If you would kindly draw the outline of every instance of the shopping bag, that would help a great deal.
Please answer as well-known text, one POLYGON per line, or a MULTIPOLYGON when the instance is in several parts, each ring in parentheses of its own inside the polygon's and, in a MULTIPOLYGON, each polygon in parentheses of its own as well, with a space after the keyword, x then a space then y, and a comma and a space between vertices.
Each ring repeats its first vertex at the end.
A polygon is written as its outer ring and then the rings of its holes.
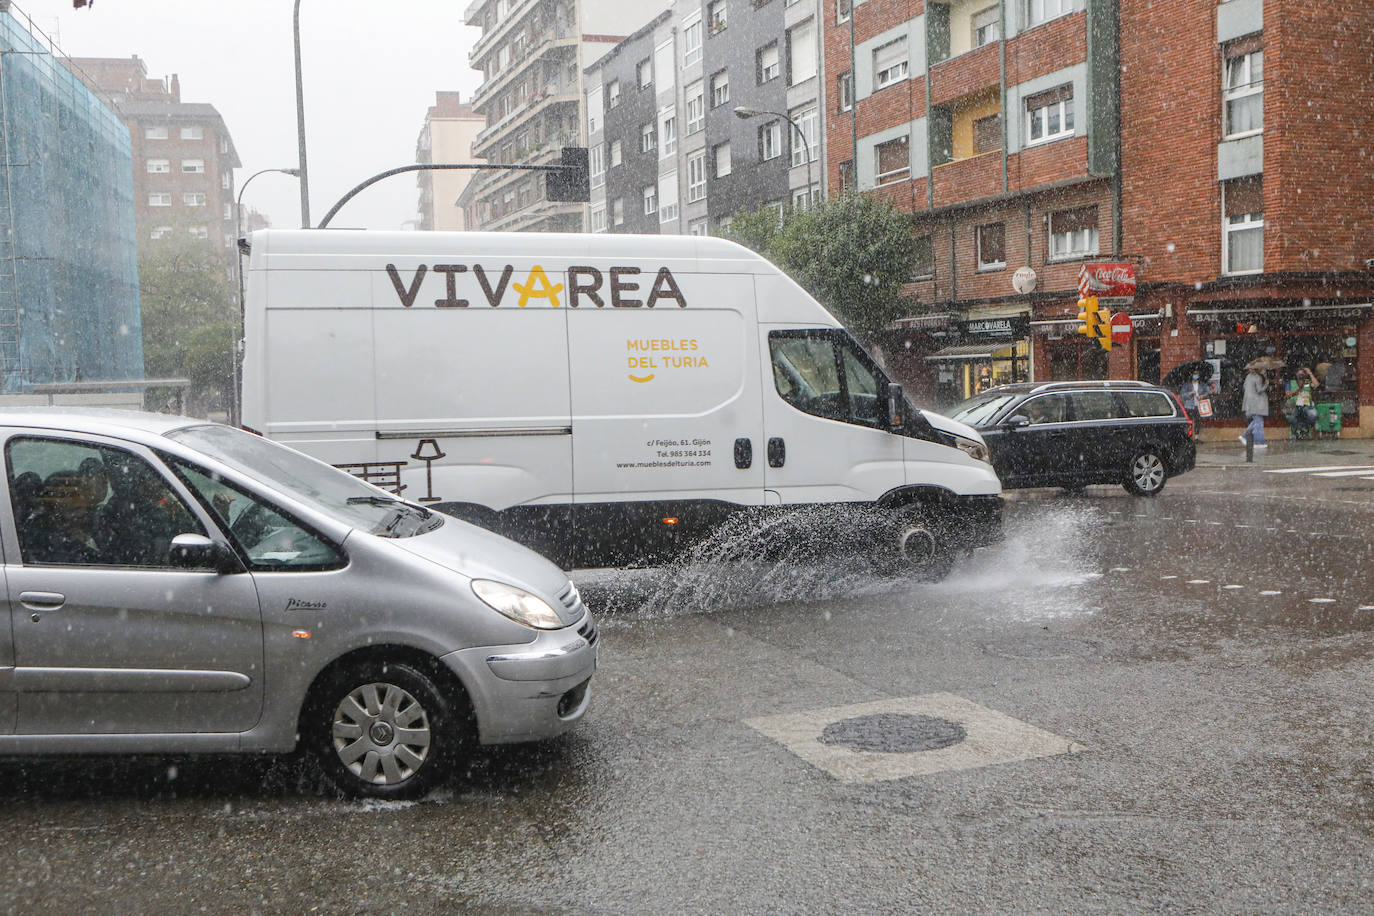
POLYGON ((1198 398, 1198 412, 1201 418, 1209 418, 1213 416, 1212 404, 1210 398, 1198 398))

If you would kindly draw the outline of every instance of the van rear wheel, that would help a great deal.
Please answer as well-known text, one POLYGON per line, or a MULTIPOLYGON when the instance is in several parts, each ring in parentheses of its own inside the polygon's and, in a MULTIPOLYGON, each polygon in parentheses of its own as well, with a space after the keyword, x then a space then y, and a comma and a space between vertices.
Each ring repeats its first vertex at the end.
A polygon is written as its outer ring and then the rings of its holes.
POLYGON ((309 744, 330 784, 343 796, 402 800, 417 798, 433 786, 444 774, 458 740, 452 706, 437 684, 425 673, 409 664, 369 661, 337 671, 322 685, 309 717, 309 744))

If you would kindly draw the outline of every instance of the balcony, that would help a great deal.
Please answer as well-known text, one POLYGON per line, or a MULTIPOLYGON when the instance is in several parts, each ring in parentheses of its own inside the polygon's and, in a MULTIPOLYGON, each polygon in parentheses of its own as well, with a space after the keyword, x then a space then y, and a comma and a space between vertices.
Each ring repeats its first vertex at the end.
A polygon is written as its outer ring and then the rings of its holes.
MULTIPOLYGON (((493 29, 484 32, 474 43, 469 53, 469 62, 475 65, 487 51, 509 35, 515 26, 523 22, 527 14, 547 0, 521 0, 493 29)), ((465 20, 466 25, 479 25, 480 23, 465 20)))
POLYGON ((533 121, 556 107, 568 103, 578 103, 579 95, 576 90, 562 90, 556 86, 545 89, 544 94, 533 97, 524 105, 512 112, 496 124, 489 125, 474 138, 471 149, 474 156, 478 158, 490 158, 488 154, 492 145, 504 139, 514 130, 533 121))
POLYGON ((998 195, 1002 192, 1002 154, 999 149, 987 153, 934 166, 931 175, 933 186, 933 203, 936 208, 973 201, 998 195))
POLYGON ((931 103, 935 105, 946 104, 989 87, 1000 87, 1001 80, 1000 61, 1000 43, 994 42, 968 52, 933 65, 930 69, 931 103))
POLYGON ((551 52, 567 48, 575 50, 579 41, 575 38, 563 37, 550 33, 521 52, 511 64, 492 79, 482 84, 473 95, 470 103, 477 112, 498 94, 515 82, 515 78, 523 73, 551 52))
MULTIPOLYGON (((469 196, 476 200, 499 192, 509 185, 529 175, 527 171, 491 170, 478 171, 471 182, 469 196)), ((559 137, 531 148, 516 158, 516 163, 502 163, 506 164, 551 165, 561 161, 561 148, 572 144, 572 140, 565 137, 559 137)))

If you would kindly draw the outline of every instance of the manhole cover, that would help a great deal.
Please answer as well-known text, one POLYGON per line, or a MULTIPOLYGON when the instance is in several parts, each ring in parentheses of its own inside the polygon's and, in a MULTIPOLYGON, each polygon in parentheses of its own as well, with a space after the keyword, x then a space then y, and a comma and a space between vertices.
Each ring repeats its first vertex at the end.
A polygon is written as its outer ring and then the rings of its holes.
POLYGON ((861 751, 896 753, 910 753, 937 750, 961 743, 967 736, 964 727, 955 722, 933 716, 887 713, 882 713, 845 719, 828 725, 819 736, 819 743, 861 751))

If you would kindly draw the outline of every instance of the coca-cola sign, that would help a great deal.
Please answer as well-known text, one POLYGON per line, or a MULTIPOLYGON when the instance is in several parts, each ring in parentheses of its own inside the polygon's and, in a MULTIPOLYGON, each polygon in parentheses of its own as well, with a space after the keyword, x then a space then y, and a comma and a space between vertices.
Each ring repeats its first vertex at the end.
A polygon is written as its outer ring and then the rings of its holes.
POLYGON ((1081 267, 1078 279, 1078 286, 1081 297, 1095 296, 1101 298, 1133 298, 1136 293, 1136 281, 1133 264, 1127 263, 1114 263, 1112 264, 1086 264, 1081 267))

